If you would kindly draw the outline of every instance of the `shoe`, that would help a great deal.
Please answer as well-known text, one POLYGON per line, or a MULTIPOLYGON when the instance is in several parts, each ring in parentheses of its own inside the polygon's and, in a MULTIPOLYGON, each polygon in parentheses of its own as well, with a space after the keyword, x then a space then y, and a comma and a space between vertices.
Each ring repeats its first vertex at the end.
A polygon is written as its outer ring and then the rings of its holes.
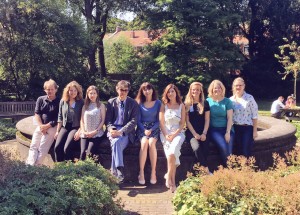
POLYGON ((124 174, 124 167, 120 166, 121 167, 117 167, 117 177, 119 181, 119 183, 123 183, 124 181, 124 177, 125 179, 124 174))
POLYGON ((155 180, 154 178, 153 180, 151 175, 150 183, 154 185, 155 184, 157 183, 157 179, 155 175, 155 180))
POLYGON ((170 189, 173 194, 176 190, 176 185, 172 185, 171 187, 170 185, 170 189))
POLYGON ((122 184, 124 181, 124 177, 122 176, 117 176, 118 182, 118 184, 122 184))
POLYGON ((165 181, 166 179, 165 186, 168 188, 170 188, 169 181, 168 183, 168 178, 167 174, 164 175, 165 181))
POLYGON ((145 179, 141 179, 141 178, 140 174, 138 177, 138 181, 140 185, 144 185, 145 183, 145 179))

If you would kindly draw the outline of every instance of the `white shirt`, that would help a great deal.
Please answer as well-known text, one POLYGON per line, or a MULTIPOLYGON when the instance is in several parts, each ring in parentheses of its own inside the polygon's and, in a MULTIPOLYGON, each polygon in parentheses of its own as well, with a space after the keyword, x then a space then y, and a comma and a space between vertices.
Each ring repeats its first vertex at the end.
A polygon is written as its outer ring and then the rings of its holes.
POLYGON ((281 109, 285 107, 285 106, 281 101, 277 100, 275 100, 272 104, 271 108, 270 112, 271 110, 271 114, 275 114, 279 112, 280 110, 281 109))
POLYGON ((235 95, 229 98, 232 102, 233 106, 233 123, 239 125, 253 125, 253 119, 257 119, 258 117, 258 107, 256 102, 252 95, 248 94, 245 91, 241 98, 238 99, 235 95))

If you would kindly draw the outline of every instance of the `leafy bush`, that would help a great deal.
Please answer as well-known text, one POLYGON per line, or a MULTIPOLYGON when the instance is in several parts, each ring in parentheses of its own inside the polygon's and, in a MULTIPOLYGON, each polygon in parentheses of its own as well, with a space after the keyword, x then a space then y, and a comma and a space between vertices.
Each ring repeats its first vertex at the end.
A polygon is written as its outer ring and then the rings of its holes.
POLYGON ((27 166, 20 162, 8 159, 0 153, 0 157, 2 168, 0 168, 1 172, 0 191, 0 215, 13 214, 51 214, 63 215, 86 214, 90 215, 95 214, 121 214, 122 210, 119 200, 114 200, 117 194, 118 187, 115 180, 108 171, 101 166, 95 163, 90 159, 83 161, 79 161, 75 163, 62 163, 58 164, 52 169, 45 167, 37 167, 27 166))
POLYGON ((300 210, 300 155, 300 149, 296 148, 292 152, 286 153, 286 159, 282 158, 274 153, 274 167, 266 172, 255 170, 254 159, 247 160, 246 158, 232 156, 229 162, 229 166, 227 169, 221 168, 211 176, 201 174, 188 176, 190 177, 181 183, 173 200, 177 214, 298 214, 300 210))
POLYGON ((0 122, 0 141, 3 141, 13 139, 15 138, 16 130, 17 132, 15 125, 15 123, 12 123, 10 119, 1 119, 0 122))

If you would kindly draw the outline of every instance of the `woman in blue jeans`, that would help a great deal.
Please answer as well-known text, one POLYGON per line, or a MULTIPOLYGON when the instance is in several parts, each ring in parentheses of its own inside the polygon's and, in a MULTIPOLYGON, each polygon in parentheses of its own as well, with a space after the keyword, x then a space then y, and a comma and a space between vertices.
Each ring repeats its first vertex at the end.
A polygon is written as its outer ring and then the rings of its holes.
POLYGON ((235 134, 235 141, 237 148, 237 154, 242 155, 248 158, 252 155, 252 151, 254 140, 257 136, 257 128, 258 108, 257 104, 252 95, 245 93, 245 84, 243 79, 239 77, 234 80, 232 86, 233 96, 230 98, 233 104, 233 119, 235 134))
POLYGON ((220 153, 221 159, 223 166, 227 167, 227 158, 232 152, 234 136, 232 129, 233 120, 232 122, 233 112, 233 108, 231 100, 225 97, 225 88, 222 82, 218 80, 213 80, 209 86, 208 91, 208 96, 207 100, 209 104, 210 108, 210 121, 209 132, 211 140, 215 143, 220 153))

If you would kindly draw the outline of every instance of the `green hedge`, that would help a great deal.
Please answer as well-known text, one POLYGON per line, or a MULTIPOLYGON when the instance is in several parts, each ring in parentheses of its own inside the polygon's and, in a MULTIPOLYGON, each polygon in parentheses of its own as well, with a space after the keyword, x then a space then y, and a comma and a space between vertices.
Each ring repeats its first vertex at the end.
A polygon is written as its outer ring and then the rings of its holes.
POLYGON ((0 119, 0 142, 3 141, 8 140, 15 139, 15 135, 17 130, 16 129, 16 124, 14 123, 12 123, 11 119, 0 119))
POLYGON ((95 164, 91 159, 84 161, 79 161, 75 163, 64 163, 58 164, 52 169, 45 167, 37 167, 27 166, 20 162, 5 160, 6 168, 0 168, 2 177, 0 185, 0 215, 16 214, 25 215, 29 214, 58 215, 81 215, 85 214, 89 215, 98 214, 96 215, 118 214, 122 214, 122 208, 119 200, 115 200, 118 187, 115 180, 108 171, 99 165, 95 164))
POLYGON ((233 215, 248 214, 298 214, 300 210, 300 149, 298 148, 287 154, 285 159, 279 157, 278 155, 274 154, 274 168, 264 172, 256 170, 254 166, 254 160, 246 160, 245 158, 232 156, 229 164, 229 168, 225 169, 221 168, 211 176, 200 174, 191 176, 181 183, 177 190, 176 194, 173 199, 173 203, 177 214, 210 214, 208 215, 219 214, 233 215))

